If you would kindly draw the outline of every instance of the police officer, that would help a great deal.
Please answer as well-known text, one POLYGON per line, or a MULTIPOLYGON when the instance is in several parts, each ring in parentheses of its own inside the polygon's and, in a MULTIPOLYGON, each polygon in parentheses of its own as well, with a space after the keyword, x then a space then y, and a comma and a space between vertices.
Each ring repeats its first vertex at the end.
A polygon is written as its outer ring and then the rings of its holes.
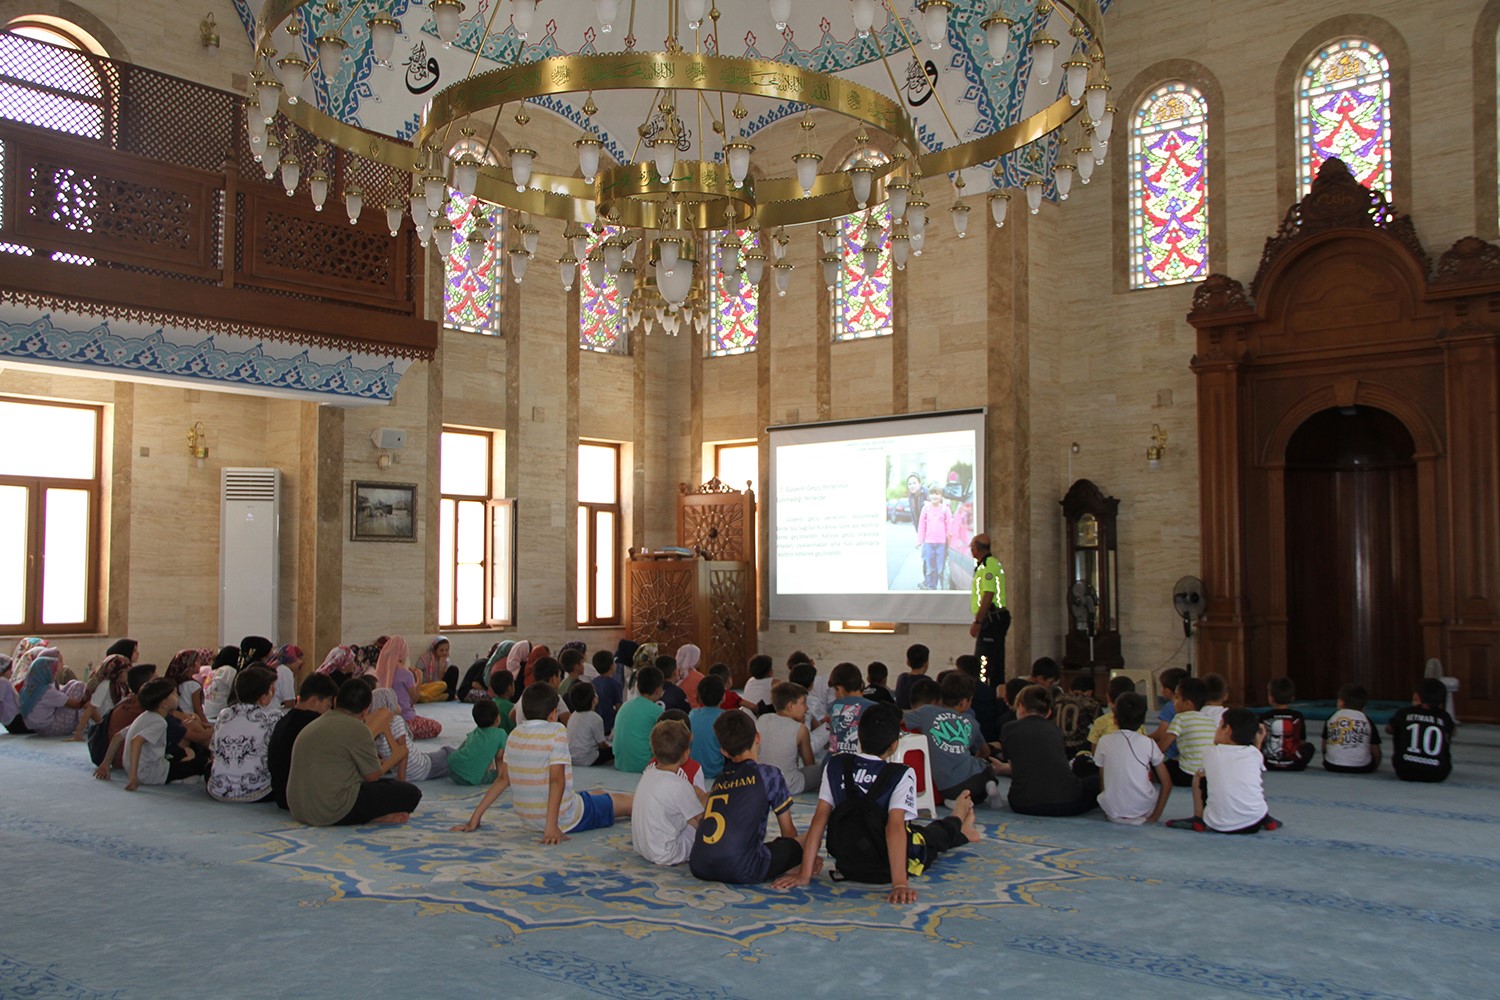
POLYGON ((1005 579, 1003 567, 991 553, 991 544, 988 535, 982 533, 974 536, 970 544, 970 551, 975 563, 971 594, 971 611, 974 617, 969 632, 976 640, 975 655, 981 659, 981 676, 986 683, 995 684, 1005 680, 1005 640, 1013 618, 1005 603, 1005 579))

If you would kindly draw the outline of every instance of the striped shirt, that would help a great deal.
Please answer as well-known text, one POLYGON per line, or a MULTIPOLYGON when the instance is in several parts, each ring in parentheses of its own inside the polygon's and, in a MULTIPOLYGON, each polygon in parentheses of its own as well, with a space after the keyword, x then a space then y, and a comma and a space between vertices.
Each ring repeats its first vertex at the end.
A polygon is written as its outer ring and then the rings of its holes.
POLYGON ((1190 710, 1176 714, 1168 726, 1168 733, 1176 737, 1175 744, 1179 752, 1179 765, 1185 773, 1192 774, 1200 769, 1204 750, 1213 745, 1218 723, 1198 710, 1190 710))
POLYGON ((505 764, 510 778, 515 812, 524 826, 542 830, 546 829, 550 767, 557 764, 564 767, 565 782, 558 819, 558 828, 565 833, 581 822, 583 814, 582 798, 573 788, 572 759, 566 727, 560 723, 541 720, 529 720, 519 724, 506 742, 505 764))

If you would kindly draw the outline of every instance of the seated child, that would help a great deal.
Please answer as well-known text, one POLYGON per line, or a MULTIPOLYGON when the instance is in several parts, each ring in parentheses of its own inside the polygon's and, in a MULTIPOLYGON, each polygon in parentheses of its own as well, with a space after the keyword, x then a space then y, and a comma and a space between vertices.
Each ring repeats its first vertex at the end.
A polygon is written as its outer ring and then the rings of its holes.
POLYGON ((1055 696, 1055 689, 1061 678, 1061 667, 1052 657, 1041 657, 1034 661, 1029 679, 1031 684, 1042 686, 1055 696))
POLYGON ((489 692, 485 684, 484 675, 488 662, 488 656, 482 656, 475 659, 465 673, 458 686, 457 695, 459 699, 468 703, 475 703, 481 700, 488 700, 489 692))
POLYGON ((1106 690, 1108 709, 1100 714, 1089 728, 1087 739, 1091 748, 1096 748, 1103 736, 1120 729, 1114 711, 1119 695, 1135 692, 1135 685, 1133 680, 1122 675, 1111 678, 1106 690))
POLYGON ((1003 705, 997 719, 998 732, 1003 733, 1005 727, 1017 718, 1015 710, 1016 700, 1021 690, 1031 685, 1030 679, 1023 677, 1014 677, 1005 682, 1003 697, 1003 705))
POLYGON ((1073 774, 1065 751, 1061 732, 1051 720, 1052 698, 1048 689, 1039 685, 1031 685, 1018 692, 1015 707, 1018 718, 1002 731, 1002 739, 1010 762, 1005 767, 1011 775, 1008 803, 1015 813, 1040 816, 1070 816, 1082 814, 1095 807, 1100 788, 1098 773, 1081 779, 1073 774))
POLYGON ((223 710, 211 735, 212 767, 208 773, 207 790, 211 797, 221 802, 246 803, 268 800, 273 793, 268 754, 271 736, 284 711, 276 702, 277 675, 266 667, 250 666, 238 673, 235 682, 236 703, 223 710))
POLYGON ((912 644, 906 651, 907 671, 897 678, 894 696, 897 707, 904 711, 915 707, 911 701, 911 687, 917 679, 926 676, 929 664, 930 650, 924 644, 912 644))
POLYGON ((1380 739, 1378 731, 1362 711, 1368 700, 1367 690, 1356 682, 1342 686, 1338 695, 1337 710, 1325 723, 1322 733, 1323 767, 1328 771, 1350 773, 1369 773, 1377 770, 1380 759, 1380 739))
POLYGON ((966 792, 953 801, 953 814, 920 828, 911 822, 917 818, 915 776, 908 766, 891 761, 901 738, 901 717, 894 705, 877 704, 866 710, 859 719, 860 752, 832 755, 820 788, 818 805, 809 827, 804 855, 799 870, 776 879, 775 888, 807 886, 819 865, 817 848, 825 830, 838 873, 849 880, 883 883, 888 880, 892 887, 886 901, 904 905, 918 899, 908 880, 929 868, 944 851, 982 839, 974 820, 974 805, 966 792), (885 837, 873 838, 859 829, 864 817, 853 811, 839 815, 839 829, 832 822, 835 813, 852 796, 870 796, 885 819, 885 837))
POLYGON ((807 724, 813 736, 815 751, 821 756, 826 754, 828 742, 827 722, 832 697, 825 681, 817 675, 816 666, 809 660, 798 660, 791 665, 788 674, 790 682, 798 684, 808 691, 808 711, 807 724), (823 688, 820 694, 819 685, 823 688))
POLYGON ((573 711, 566 723, 573 766, 605 766, 613 763, 613 753, 606 735, 602 718, 594 709, 597 698, 596 688, 592 683, 576 679, 568 692, 567 699, 573 711))
POLYGON ((689 711, 689 725, 691 733, 691 757, 702 767, 705 779, 710 783, 716 779, 723 767, 723 757, 713 730, 714 722, 723 711, 721 705, 724 695, 723 681, 711 675, 702 678, 698 685, 697 694, 703 706, 689 711))
POLYGON ((903 713, 903 725, 908 731, 923 732, 933 716, 940 710, 941 690, 937 681, 931 677, 919 676, 912 684, 908 692, 911 708, 903 713))
POLYGON ((677 673, 677 666, 675 657, 663 654, 656 657, 653 664, 661 672, 664 679, 661 694, 661 701, 665 709, 678 709, 684 712, 690 711, 692 707, 690 700, 685 690, 670 679, 677 673))
POLYGON ((125 734, 129 727, 145 710, 139 701, 139 693, 143 686, 153 678, 156 668, 154 664, 139 664, 127 669, 126 682, 129 694, 115 705, 100 721, 100 726, 106 727, 109 740, 106 751, 98 757, 100 770, 107 771, 124 767, 125 734))
POLYGON ((267 762, 272 784, 272 796, 281 810, 289 810, 287 791, 291 768, 291 760, 296 739, 306 727, 333 708, 339 687, 329 674, 312 673, 303 679, 299 691, 299 698, 294 707, 284 712, 272 732, 267 749, 267 762))
MULTIPOLYGON (((531 665, 532 683, 545 683, 552 687, 555 691, 559 689, 563 678, 563 674, 560 662, 549 656, 544 656, 531 665)), ((559 693, 559 722, 565 725, 571 711, 563 702, 559 693)), ((516 724, 526 721, 524 704, 518 703, 513 713, 516 724)), ((525 677, 524 669, 520 676, 525 677)))
MULTIPOLYGON (((125 732, 125 767, 129 780, 125 787, 127 791, 137 791, 142 783, 160 785, 203 774, 208 766, 208 757, 195 752, 184 736, 177 749, 182 752, 171 760, 168 753, 167 718, 177 707, 177 691, 172 682, 160 677, 144 684, 137 696, 143 711, 125 732)), ((110 781, 110 770, 102 764, 95 772, 95 778, 110 781)))
POLYGON ((585 680, 584 649, 571 645, 561 650, 558 658, 562 673, 562 679, 559 685, 559 695, 565 703, 571 706, 568 695, 575 683, 585 680))
POLYGON ((772 711, 772 693, 773 683, 772 678, 773 662, 770 656, 762 654, 751 658, 748 663, 749 679, 745 684, 742 696, 744 702, 759 715, 772 711))
POLYGON ((867 683, 862 695, 869 701, 890 704, 894 704, 894 694, 887 685, 888 675, 888 666, 881 661, 872 661, 866 668, 867 683))
POLYGON ((1157 713, 1159 726, 1150 735, 1162 746, 1167 761, 1174 761, 1180 753, 1175 745, 1163 745, 1170 723, 1175 716, 1175 692, 1181 680, 1189 676, 1188 671, 1182 668, 1174 667, 1162 671, 1158 677, 1162 703, 1157 713))
POLYGON ((834 695, 829 707, 829 753, 854 753, 858 751, 858 721, 862 712, 875 703, 863 697, 864 683, 858 667, 849 661, 835 665, 829 676, 829 683, 834 695))
POLYGON ((1078 674, 1072 677, 1067 693, 1056 694, 1053 708, 1054 716, 1063 735, 1065 750, 1070 758, 1088 747, 1088 731, 1100 714, 1101 708, 1093 695, 1094 681, 1091 674, 1078 674))
POLYGON ((1173 786, 1160 748, 1140 730, 1146 714, 1146 700, 1132 690, 1120 693, 1112 699, 1113 711, 1120 727, 1101 736, 1094 753, 1094 760, 1099 769, 1101 788, 1097 803, 1112 822, 1137 825, 1154 823, 1159 819, 1173 786), (1152 773, 1156 775, 1156 788, 1152 781, 1152 773))
POLYGON ((713 664, 709 669, 708 675, 718 677, 723 685, 725 693, 719 707, 726 711, 737 710, 743 706, 743 699, 732 687, 732 678, 730 669, 727 664, 721 662, 713 664))
POLYGON ((815 759, 809 732, 805 724, 807 691, 799 685, 784 681, 772 692, 776 712, 760 716, 755 723, 761 740, 760 760, 781 770, 790 792, 795 795, 815 787, 819 778, 820 768, 815 759))
POLYGON ((1212 719, 1216 726, 1222 717, 1226 708, 1227 696, 1227 683, 1222 675, 1215 673, 1206 673, 1202 677, 1206 690, 1206 701, 1201 713, 1212 719))
POLYGON ((1216 730, 1214 743, 1202 753, 1202 766, 1193 779, 1194 818, 1168 821, 1168 827, 1234 834, 1251 834, 1263 829, 1276 831, 1282 824, 1267 813, 1263 789, 1264 760, 1259 744, 1264 734, 1259 719, 1249 709, 1235 708, 1226 711, 1216 730))
POLYGON ((642 773, 651 759, 650 734, 663 711, 660 699, 663 680, 662 673, 653 666, 641 668, 636 677, 637 696, 626 702, 618 711, 613 734, 613 749, 616 769, 627 773, 642 773))
POLYGON ((490 698, 500 712, 500 725, 508 735, 516 727, 515 714, 515 704, 513 700, 514 688, 514 675, 507 669, 497 669, 491 673, 489 681, 490 698))
POLYGON ((1314 748, 1307 738, 1305 720, 1301 712, 1289 707, 1295 696, 1295 685, 1289 677, 1277 677, 1268 682, 1268 697, 1272 707, 1270 711, 1261 714, 1260 719, 1267 731, 1261 748, 1269 770, 1301 771, 1305 769, 1313 756, 1314 748))
POLYGON ((517 727, 507 741, 505 757, 495 779, 466 823, 452 828, 453 832, 467 832, 479 829, 482 816, 507 788, 513 788, 513 808, 523 827, 542 832, 541 844, 558 844, 569 834, 612 826, 616 819, 630 816, 632 801, 630 794, 592 791, 579 794, 573 788, 571 755, 566 728, 557 721, 559 698, 555 687, 548 682, 532 683, 523 691, 521 706, 528 720, 517 727))
POLYGON ((688 858, 690 872, 699 879, 736 884, 759 884, 797 867, 803 860, 803 847, 790 814, 791 796, 779 769, 756 761, 759 738, 755 724, 745 712, 721 713, 714 726, 726 763, 718 781, 712 785, 688 858), (768 845, 765 840, 768 815, 776 815, 782 835, 768 845))
POLYGON ((495 702, 487 699, 473 704, 471 714, 476 728, 468 734, 463 744, 449 756, 447 762, 450 776, 456 785, 472 786, 490 783, 494 780, 502 763, 508 734, 500 724, 500 709, 495 702))
POLYGON ((653 864, 671 866, 687 861, 694 840, 695 832, 702 818, 706 794, 694 786, 680 768, 687 758, 693 737, 685 725, 674 720, 660 721, 651 730, 651 744, 654 760, 642 775, 634 794, 631 818, 632 844, 637 853, 653 864))
MULTIPOLYGON (((695 787, 706 794, 709 784, 705 779, 704 768, 700 763, 692 758, 691 751, 689 756, 680 766, 680 771, 695 787)), ((687 727, 689 731, 690 741, 693 734, 689 713, 678 709, 667 709, 662 712, 657 722, 678 722, 687 727)), ((655 765, 654 755, 647 765, 655 765)))
POLYGON ((939 684, 941 705, 926 705, 908 713, 908 726, 927 734, 931 749, 932 781, 944 799, 956 799, 965 791, 970 792, 974 804, 982 804, 995 790, 994 778, 1002 766, 987 759, 987 746, 974 721, 968 713, 975 684, 967 674, 955 669, 944 673, 939 684))
POLYGON ((1206 700, 1206 686, 1201 678, 1185 677, 1177 684, 1174 699, 1175 713, 1164 735, 1155 738, 1164 752, 1175 747, 1179 753, 1177 759, 1168 759, 1167 768, 1174 785, 1188 788, 1201 764, 1202 752, 1213 743, 1218 725, 1200 711, 1206 700))
POLYGON ((607 650, 599 650, 593 655, 592 663, 597 676, 592 679, 596 692, 596 702, 595 709, 601 717, 607 734, 612 732, 616 715, 624 700, 624 690, 619 678, 613 655, 607 650))
POLYGON ((416 782, 445 777, 448 773, 448 758, 455 748, 447 746, 429 750, 415 746, 415 738, 403 717, 397 695, 393 689, 377 688, 372 695, 372 714, 365 720, 374 738, 377 757, 382 761, 392 757, 397 744, 405 745, 407 752, 396 765, 395 774, 397 781, 416 782), (390 714, 381 713, 382 708, 390 714))
POLYGON ((1392 762, 1395 773, 1402 781, 1441 782, 1451 773, 1451 745, 1455 724, 1446 710, 1447 689, 1440 678, 1425 678, 1414 693, 1411 707, 1403 707, 1393 717, 1386 730, 1394 737, 1392 762))

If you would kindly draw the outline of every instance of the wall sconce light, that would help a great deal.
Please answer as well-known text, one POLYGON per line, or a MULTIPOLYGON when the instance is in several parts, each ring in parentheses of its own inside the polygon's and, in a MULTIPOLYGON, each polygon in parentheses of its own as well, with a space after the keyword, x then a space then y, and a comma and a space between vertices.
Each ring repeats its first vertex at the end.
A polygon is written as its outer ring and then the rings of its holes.
POLYGON ((188 429, 187 436, 190 455, 196 460, 197 468, 203 468, 209 452, 206 442, 206 432, 201 421, 195 423, 188 429))
POLYGON ((1149 469, 1158 469, 1164 454, 1167 437, 1167 433, 1161 430, 1158 424, 1153 424, 1153 430, 1146 454, 1149 469))
POLYGON ((201 43, 204 48, 220 48, 220 38, 213 13, 211 11, 200 24, 200 35, 201 43))

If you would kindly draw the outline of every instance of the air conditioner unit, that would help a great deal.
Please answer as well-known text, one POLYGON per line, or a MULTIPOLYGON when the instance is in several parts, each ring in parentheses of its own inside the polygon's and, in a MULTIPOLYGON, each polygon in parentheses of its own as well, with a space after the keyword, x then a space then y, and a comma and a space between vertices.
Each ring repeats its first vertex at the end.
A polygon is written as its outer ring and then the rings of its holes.
POLYGON ((279 611, 279 509, 281 494, 281 470, 274 468, 226 468, 221 469, 220 617, 220 643, 238 645, 243 636, 256 635, 277 639, 279 611))

